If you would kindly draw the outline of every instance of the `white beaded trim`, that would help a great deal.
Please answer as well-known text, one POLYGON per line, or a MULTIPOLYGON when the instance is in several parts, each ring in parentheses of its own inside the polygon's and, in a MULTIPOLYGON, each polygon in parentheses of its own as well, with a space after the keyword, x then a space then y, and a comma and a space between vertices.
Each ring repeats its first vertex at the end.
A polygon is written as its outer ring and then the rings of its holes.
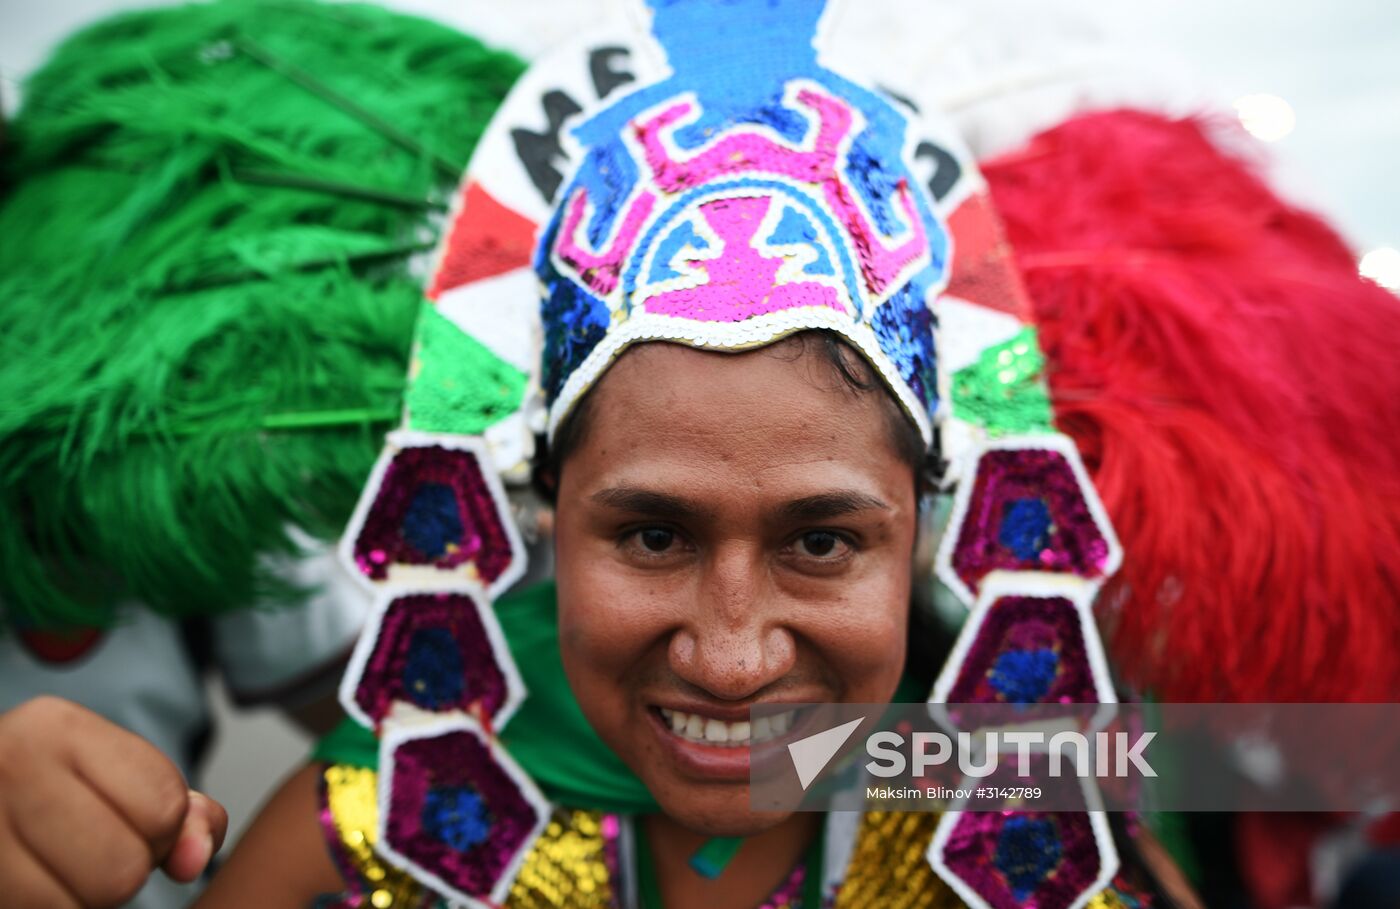
POLYGON ((635 313, 623 324, 612 329, 570 375, 549 412, 548 435, 552 439, 562 421, 581 397, 621 353, 631 344, 649 341, 669 341, 700 349, 737 352, 763 347, 783 337, 805 330, 824 329, 836 332, 855 346, 876 369, 917 427, 926 445, 932 442, 931 423, 923 404, 917 400, 894 365, 881 349, 873 330, 864 322, 854 322, 848 314, 822 307, 801 307, 755 316, 740 322, 703 323, 692 320, 650 313, 635 313))

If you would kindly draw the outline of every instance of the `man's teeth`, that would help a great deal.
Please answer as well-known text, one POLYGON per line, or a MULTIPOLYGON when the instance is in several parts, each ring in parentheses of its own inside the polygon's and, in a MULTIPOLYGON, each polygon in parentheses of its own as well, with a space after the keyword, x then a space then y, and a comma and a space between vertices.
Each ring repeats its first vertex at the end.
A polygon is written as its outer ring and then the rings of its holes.
POLYGON ((688 740, 723 746, 738 746, 766 740, 787 732, 793 721, 795 711, 789 711, 770 717, 758 718, 752 724, 748 721, 726 722, 693 714, 663 708, 659 711, 673 733, 688 740))

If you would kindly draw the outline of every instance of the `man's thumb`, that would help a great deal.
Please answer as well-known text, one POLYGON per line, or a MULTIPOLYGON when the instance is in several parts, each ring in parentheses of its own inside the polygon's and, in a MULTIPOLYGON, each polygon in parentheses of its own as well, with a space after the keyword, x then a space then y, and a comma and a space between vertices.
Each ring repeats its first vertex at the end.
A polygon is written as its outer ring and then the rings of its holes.
POLYGON ((187 810, 180 833, 173 847, 161 866, 167 876, 178 882, 189 882, 198 878, 221 847, 226 833, 228 820, 227 813, 220 804, 201 793, 191 791, 187 810))

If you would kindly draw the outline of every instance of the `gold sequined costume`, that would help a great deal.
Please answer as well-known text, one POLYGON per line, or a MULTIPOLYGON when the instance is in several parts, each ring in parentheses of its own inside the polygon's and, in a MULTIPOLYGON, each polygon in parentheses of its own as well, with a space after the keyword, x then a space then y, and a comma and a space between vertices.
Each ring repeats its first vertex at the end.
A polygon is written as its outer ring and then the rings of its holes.
MULTIPOLYGON (((862 818, 845 872, 829 905, 836 909, 962 909, 965 905, 935 873, 924 856, 939 815, 931 813, 869 811, 862 818)), ((557 809, 544 832, 532 847, 502 909, 618 909, 619 869, 615 849, 609 849, 608 816, 596 811, 557 809)), ((378 811, 375 770, 332 764, 322 773, 322 808, 330 850, 351 888, 342 905, 367 905, 376 909, 425 909, 441 905, 439 898, 403 872, 384 862, 375 852, 378 811)), ((1146 909, 1148 903, 1124 887, 1114 886, 1092 897, 1085 909, 1146 909)))

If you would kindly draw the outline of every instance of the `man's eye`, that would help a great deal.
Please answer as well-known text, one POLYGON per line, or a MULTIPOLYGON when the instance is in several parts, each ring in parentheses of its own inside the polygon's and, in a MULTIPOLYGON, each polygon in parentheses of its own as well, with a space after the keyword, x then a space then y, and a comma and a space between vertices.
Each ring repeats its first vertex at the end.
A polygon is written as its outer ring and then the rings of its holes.
POLYGON ((675 540, 675 533, 665 528, 654 527, 642 529, 638 532, 637 537, 643 548, 650 552, 657 553, 663 553, 670 549, 675 540))
POLYGON ((798 544, 803 555, 818 558, 828 558, 834 555, 839 555, 842 547, 846 545, 845 541, 839 534, 828 531, 812 531, 803 534, 799 539, 798 544))

